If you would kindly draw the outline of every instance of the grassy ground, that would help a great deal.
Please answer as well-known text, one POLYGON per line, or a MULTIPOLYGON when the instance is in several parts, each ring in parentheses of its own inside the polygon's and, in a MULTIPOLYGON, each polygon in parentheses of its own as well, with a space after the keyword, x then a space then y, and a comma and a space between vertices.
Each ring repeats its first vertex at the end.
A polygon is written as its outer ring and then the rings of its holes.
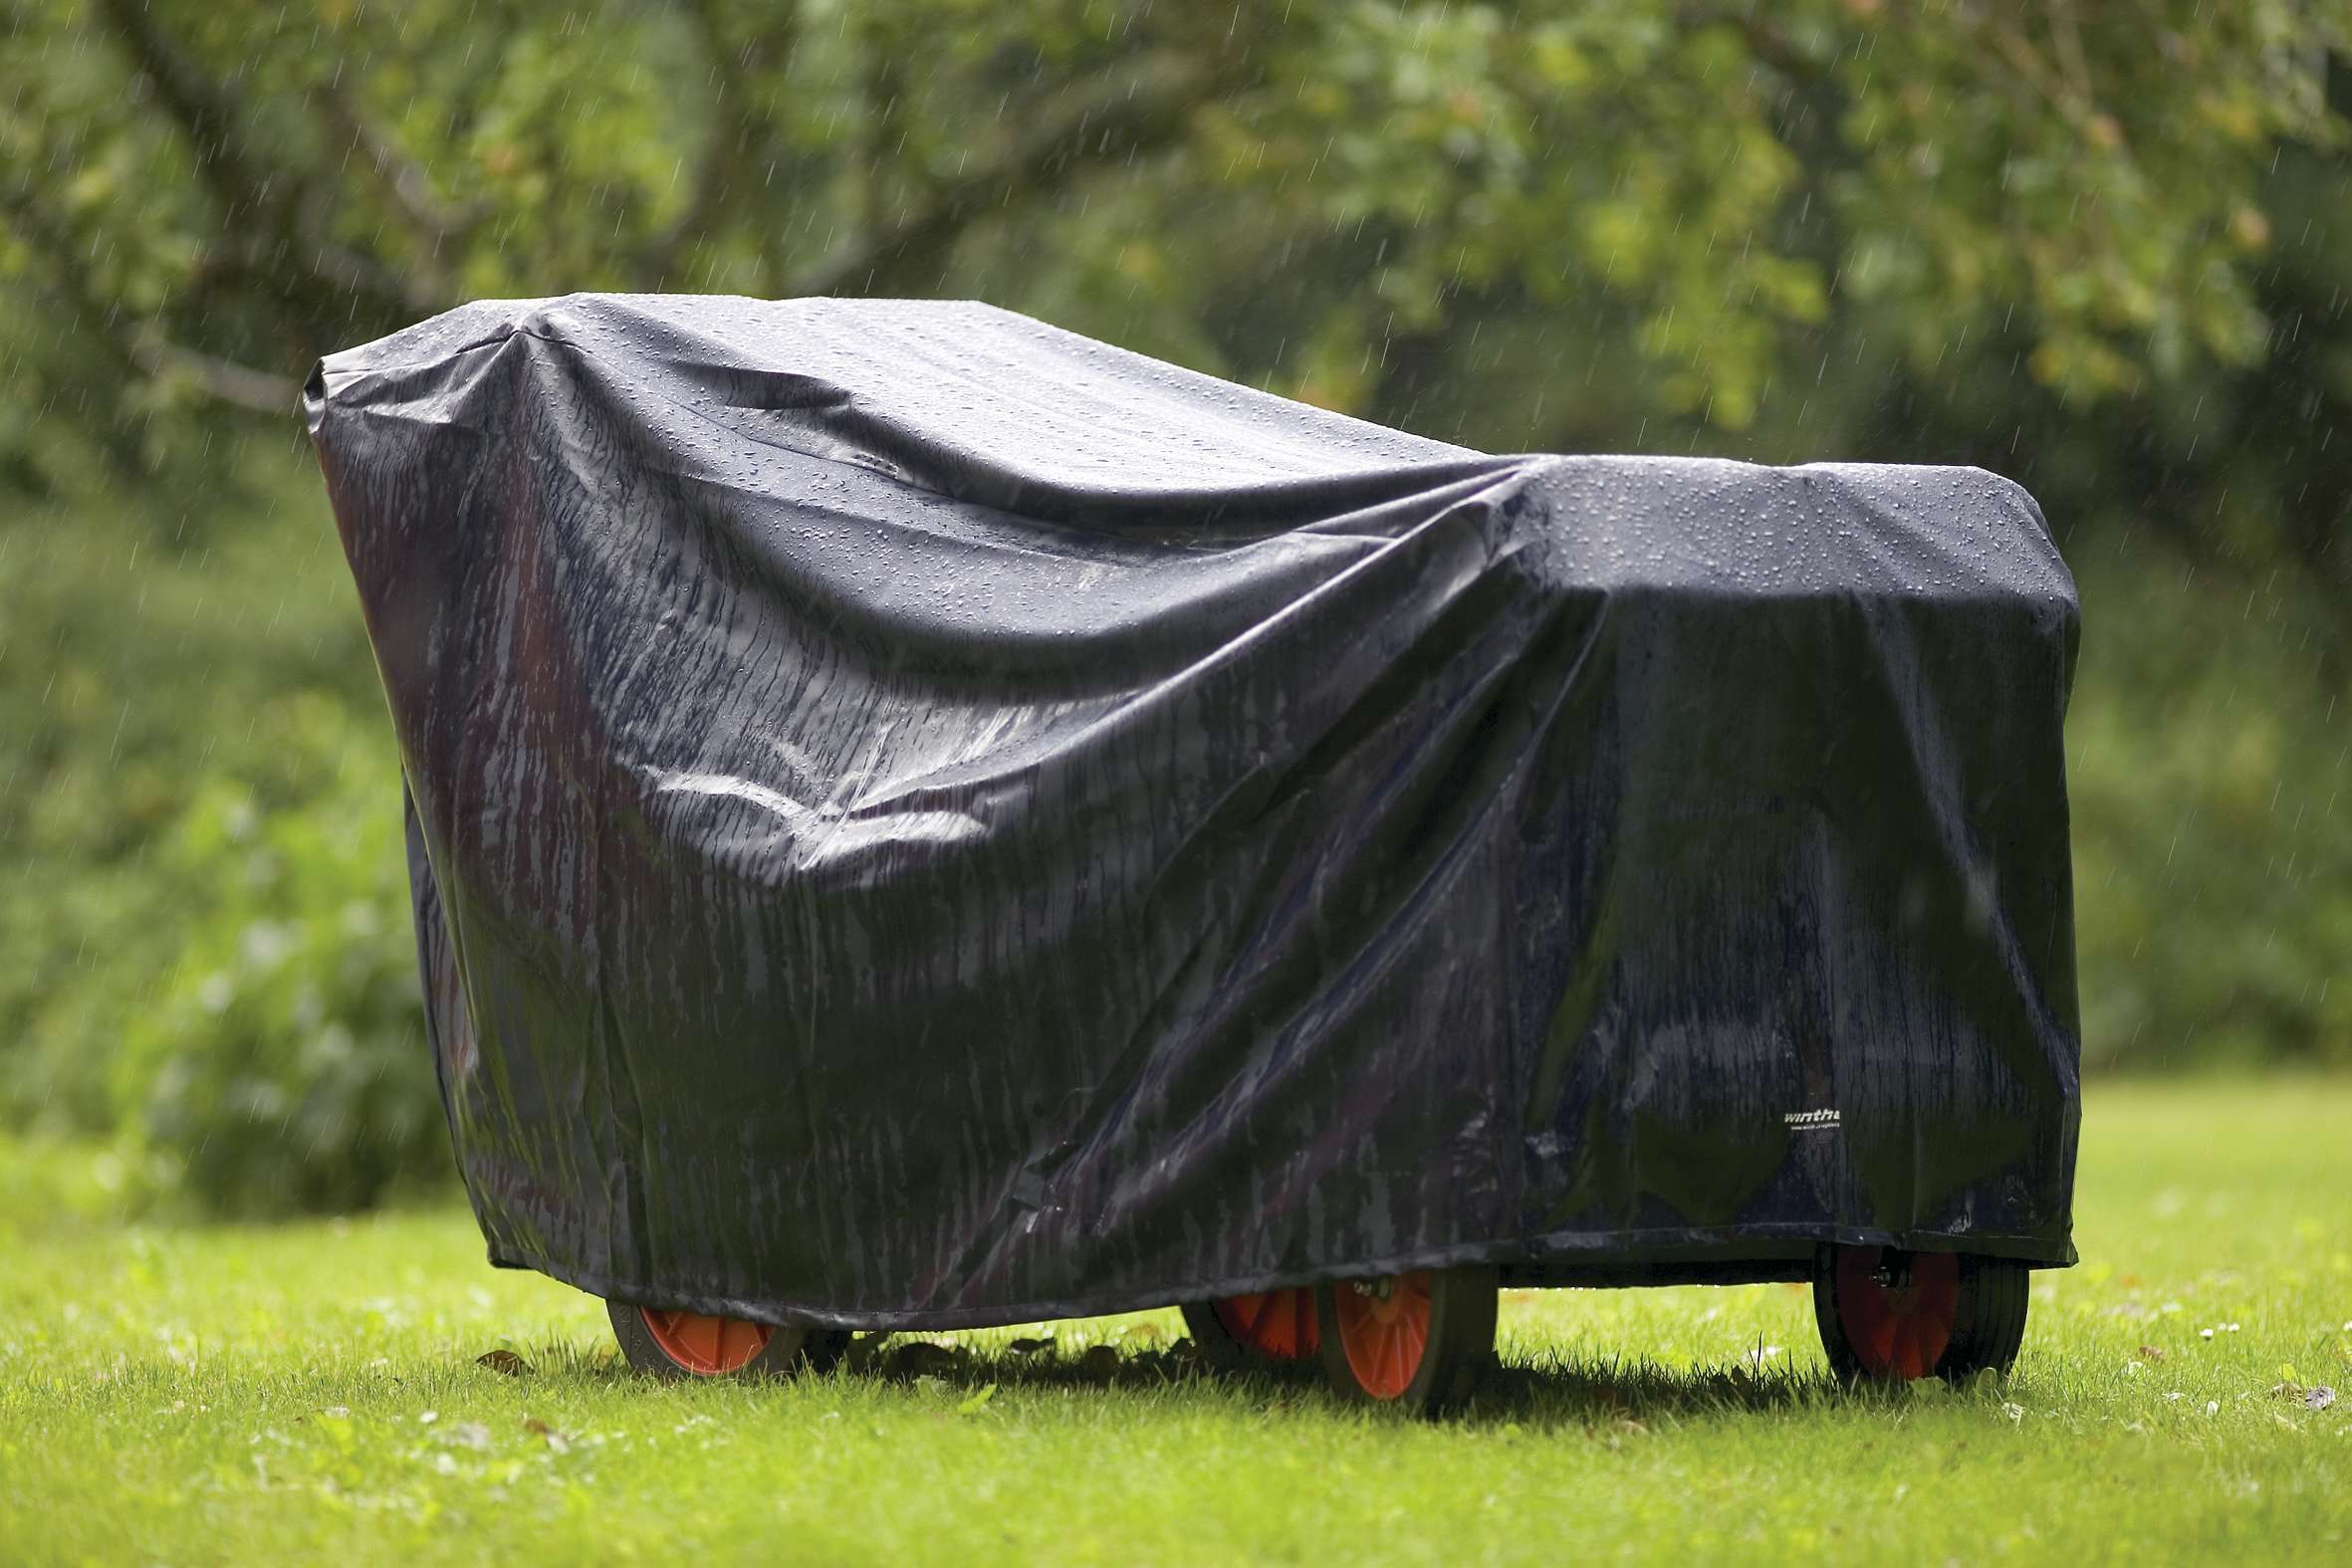
POLYGON ((119 1228, 103 1220, 105 1170, 54 1149, 0 1148, 0 1561, 725 1557, 832 1561, 1556 1560, 1573 1554, 1721 1558, 1812 1552, 1914 1564, 1986 1558, 2346 1560, 2352 1525, 2352 1082, 2094 1087, 2078 1213, 2083 1268, 2039 1276, 2025 1357, 2007 1385, 1854 1398, 1826 1388, 1804 1293, 1784 1287, 1514 1294, 1503 1310, 1503 1373, 1469 1419, 1425 1429, 1341 1411, 1309 1386, 1225 1384, 1185 1370, 1174 1313, 1053 1326, 1053 1349, 1016 1356, 1009 1332, 952 1336, 970 1355, 892 1349, 869 1370, 770 1388, 654 1386, 618 1371, 597 1303, 544 1279, 489 1271, 467 1217, 445 1211, 270 1229, 119 1228), (2346 1389, 2326 1410, 2279 1384, 2346 1389), (521 1354, 520 1376, 476 1364, 496 1348, 521 1354))

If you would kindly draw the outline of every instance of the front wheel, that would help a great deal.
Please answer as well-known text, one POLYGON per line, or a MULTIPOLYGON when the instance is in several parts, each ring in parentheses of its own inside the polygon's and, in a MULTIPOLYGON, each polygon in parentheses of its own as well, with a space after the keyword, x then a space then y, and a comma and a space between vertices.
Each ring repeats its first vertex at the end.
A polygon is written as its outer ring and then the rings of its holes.
POLYGON ((1315 1288, 1321 1359, 1327 1379, 1345 1399, 1393 1407, 1416 1415, 1437 1416, 1466 1403, 1493 1358, 1499 1295, 1498 1271, 1491 1265, 1408 1272, 1374 1279, 1325 1282, 1315 1288))
POLYGON ((2006 1374, 2019 1353, 2028 1303, 2028 1269, 2020 1262, 1966 1253, 1916 1252, 1873 1246, 1826 1247, 1816 1265, 1813 1287, 1816 1321, 1832 1371, 1843 1381, 1906 1382, 1936 1375, 1955 1383, 1986 1370, 2006 1374))
POLYGON ((607 1301, 608 1317, 625 1359, 634 1370, 673 1382, 691 1377, 783 1377, 803 1371, 825 1371, 838 1361, 851 1339, 850 1333, 802 1325, 784 1326, 607 1301))

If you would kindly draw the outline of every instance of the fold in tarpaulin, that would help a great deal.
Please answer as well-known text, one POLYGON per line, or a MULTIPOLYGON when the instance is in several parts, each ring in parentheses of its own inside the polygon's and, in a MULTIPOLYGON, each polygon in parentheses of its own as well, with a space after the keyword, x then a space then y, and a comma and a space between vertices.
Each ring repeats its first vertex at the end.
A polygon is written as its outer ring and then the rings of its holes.
POLYGON ((588 296, 473 305, 322 363, 307 406, 399 738, 430 1031, 459 1163, 493 1257, 627 1300, 777 1321, 942 1327, 1084 1314, 1424 1264, 1492 1259, 1528 1282, 1653 1265, 1659 1277, 1764 1277, 1833 1239, 2068 1261, 2078 1036, 2061 731, 2078 625, 2073 585, 2026 494, 1977 470, 1478 454, 1290 403, 976 305, 588 296))

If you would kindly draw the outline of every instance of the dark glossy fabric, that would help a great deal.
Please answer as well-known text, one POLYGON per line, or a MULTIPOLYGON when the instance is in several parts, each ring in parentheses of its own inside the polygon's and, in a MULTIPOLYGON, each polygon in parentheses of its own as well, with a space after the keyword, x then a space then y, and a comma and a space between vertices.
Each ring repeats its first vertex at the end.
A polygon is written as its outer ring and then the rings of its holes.
POLYGON ((458 1159, 495 1259, 648 1303, 862 1326, 971 1324, 1109 1310, 1411 1263, 1775 1256, 1822 1239, 1883 1240, 2068 1261, 2078 1046, 2061 729, 2077 628, 2073 585, 2025 493, 1978 470, 1480 455, 1297 406, 973 305, 582 297, 476 305, 324 361, 309 412, 389 700, 412 799, 412 873, 431 1023, 458 1159))

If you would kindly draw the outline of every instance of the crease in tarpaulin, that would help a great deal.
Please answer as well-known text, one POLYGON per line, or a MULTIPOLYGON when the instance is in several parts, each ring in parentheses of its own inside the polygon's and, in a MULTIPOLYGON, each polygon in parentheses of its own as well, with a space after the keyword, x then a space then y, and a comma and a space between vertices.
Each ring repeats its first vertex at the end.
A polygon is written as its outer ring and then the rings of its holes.
POLYGON ((984 834, 986 825, 970 812, 929 809, 898 811, 877 810, 863 804, 853 806, 806 805, 777 790, 734 776, 647 768, 657 795, 681 794, 741 802, 769 814, 778 825, 776 832, 793 844, 793 864, 806 870, 891 843, 947 845, 984 834))
POLYGON ((420 917, 438 878, 448 941, 478 1066, 447 1078, 460 1165, 494 1255, 630 1301, 839 1326, 971 1326, 1456 1261, 1706 1258, 1772 1273, 1803 1243, 1861 1237, 2067 1262, 2077 1104, 2062 748, 2076 624, 2072 586, 2024 493, 1973 470, 1775 470, 1718 461, 1474 454, 1190 375, 1000 313, 926 305, 583 297, 476 305, 324 365, 307 402, 423 824, 457 829, 417 879, 420 917), (1800 1169, 1771 1094, 1779 1016, 1915 1019, 1909 1077, 1960 1048, 1950 1103, 1910 1120, 1849 1110, 1825 1169, 1913 1169, 1901 1212, 1841 1211, 1800 1169), (1857 922, 1892 907, 1916 843, 1943 909, 1989 889, 1991 917, 1940 955, 1900 954, 1857 922), (829 415, 751 473, 764 437, 708 399, 762 378, 829 415), (1737 877, 1639 843, 1667 808, 1742 823, 1737 877), (1937 655, 1901 676, 1831 633, 1857 606, 1937 655), (484 635, 512 614, 588 661, 563 682, 484 635), (1706 1126, 1737 1182, 1660 1169, 1706 1126), (1818 919, 1796 925, 1777 895, 1825 865, 1818 919), (1760 787, 1806 800, 1805 822, 1753 811, 1760 787), (804 514, 823 533, 779 554, 768 530, 804 514), (596 781, 592 821, 557 807, 574 780, 596 781), (920 590, 970 577, 977 587, 942 615, 920 590), (561 920, 561 880, 582 852, 595 864, 561 920), (1803 947, 1855 943, 1832 976, 1803 947), (2042 1062, 2034 1084, 2004 1087, 2003 1062, 2042 1062), (496 819, 523 836, 503 853, 476 829, 496 819))
MULTIPOLYGON (((1490 456, 1444 447, 1445 457, 1402 469, 1393 466, 1271 478, 1246 490, 1187 492, 1108 489, 1086 498, 1097 518, 1146 509, 1194 527, 1214 526, 1271 509, 1296 510, 1302 503, 1335 508, 1346 516, 1450 484, 1481 485, 1506 477, 1523 458, 1490 456)), ((1070 488, 1066 483, 1020 482, 1013 471, 978 462, 970 478, 995 481, 1010 488, 1001 503, 969 492, 970 486, 947 486, 855 442, 855 434, 899 433, 899 421, 861 407, 845 390, 831 389, 836 395, 771 410, 767 405, 738 405, 750 411, 797 411, 812 407, 837 408, 858 416, 830 443, 795 441, 721 420, 713 409, 667 396, 661 401, 668 410, 751 442, 804 458, 836 464, 948 500, 1020 516, 1042 517, 1061 527, 1123 534, 1128 530, 1096 529, 1083 521, 1023 511, 1021 500, 1055 499, 1070 488)), ((619 373, 597 349, 569 338, 520 333, 516 334, 576 353, 583 365, 614 375, 619 373)), ((1299 530, 1310 518, 1292 521, 1290 530, 1299 530)))

